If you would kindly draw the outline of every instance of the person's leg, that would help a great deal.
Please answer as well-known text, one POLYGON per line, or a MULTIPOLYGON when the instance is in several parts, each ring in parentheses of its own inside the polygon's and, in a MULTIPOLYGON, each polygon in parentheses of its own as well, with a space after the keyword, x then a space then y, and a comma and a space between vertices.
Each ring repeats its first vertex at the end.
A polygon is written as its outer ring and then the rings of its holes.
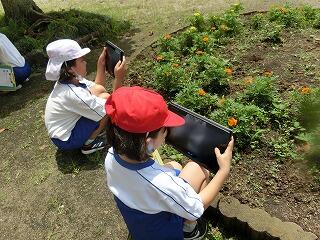
POLYGON ((26 61, 25 64, 23 67, 13 67, 14 74, 15 76, 16 85, 22 84, 30 75, 31 73, 31 68, 30 66, 26 61))
POLYGON ((208 170, 196 163, 196 162, 191 161, 186 164, 186 165, 181 171, 180 175, 179 176, 189 183, 198 194, 202 188, 203 189, 207 184, 208 184, 210 175, 208 170))
MULTIPOLYGON (((189 183, 198 194, 209 182, 209 175, 210 177, 209 171, 195 162, 191 161, 186 164, 186 165, 182 170, 179 176, 189 183)), ((196 228, 197 224, 200 224, 196 221, 192 221, 185 219, 183 228, 184 234, 190 235, 195 234, 195 231, 199 231, 199 226, 197 230, 196 228)), ((204 234, 205 235, 206 231, 207 231, 205 227, 204 234)))
POLYGON ((175 161, 171 161, 169 162, 164 164, 164 166, 167 166, 165 167, 176 169, 180 171, 182 170, 182 168, 181 164, 175 161))
POLYGON ((94 140, 100 133, 104 131, 106 126, 107 120, 107 116, 104 117, 100 120, 98 128, 93 131, 90 135, 88 139, 94 140))
POLYGON ((96 84, 90 88, 90 90, 91 94, 101 98, 107 99, 110 95, 102 85, 96 84))

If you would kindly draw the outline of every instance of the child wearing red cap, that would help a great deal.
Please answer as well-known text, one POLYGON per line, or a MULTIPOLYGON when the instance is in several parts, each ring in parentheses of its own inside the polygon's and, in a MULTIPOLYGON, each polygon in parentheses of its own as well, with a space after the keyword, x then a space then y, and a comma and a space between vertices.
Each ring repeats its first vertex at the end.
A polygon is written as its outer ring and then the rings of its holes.
POLYGON ((135 240, 150 240, 201 239, 205 236, 207 229, 206 223, 200 218, 205 210, 217 195, 229 173, 231 164, 233 145, 233 138, 229 144, 223 155, 216 147, 215 152, 220 168, 211 181, 209 181, 209 171, 194 162, 190 162, 183 168, 177 162, 171 162, 163 167, 150 158, 150 154, 164 143, 167 132, 171 127, 183 125, 185 120, 169 110, 162 96, 153 91, 139 87, 121 87, 108 98, 106 104, 106 112, 109 117, 107 127, 107 140, 112 146, 108 151, 105 161, 105 167, 107 178, 107 185, 113 194, 117 205, 125 221, 130 233, 135 240))

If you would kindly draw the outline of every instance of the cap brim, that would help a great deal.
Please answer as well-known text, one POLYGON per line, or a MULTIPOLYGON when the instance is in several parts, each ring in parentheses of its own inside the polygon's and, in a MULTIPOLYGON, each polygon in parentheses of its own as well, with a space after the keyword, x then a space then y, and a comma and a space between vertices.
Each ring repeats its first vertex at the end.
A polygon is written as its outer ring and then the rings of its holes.
POLYGON ((169 110, 168 111, 168 115, 163 125, 165 127, 176 127, 181 126, 185 124, 185 119, 169 110))
POLYGON ((72 59, 67 60, 69 61, 70 60, 79 58, 87 54, 91 51, 89 48, 84 48, 79 51, 78 52, 76 55, 72 56, 72 59))

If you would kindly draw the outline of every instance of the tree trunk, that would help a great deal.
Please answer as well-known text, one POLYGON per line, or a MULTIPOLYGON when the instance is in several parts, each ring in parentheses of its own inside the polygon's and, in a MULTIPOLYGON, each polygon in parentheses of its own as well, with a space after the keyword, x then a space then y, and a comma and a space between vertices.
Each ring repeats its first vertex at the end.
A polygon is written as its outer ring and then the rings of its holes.
POLYGON ((43 12, 35 3, 33 0, 1 0, 2 5, 4 10, 6 19, 23 20, 25 20, 31 23, 32 23, 40 19, 46 18, 47 17, 43 12))

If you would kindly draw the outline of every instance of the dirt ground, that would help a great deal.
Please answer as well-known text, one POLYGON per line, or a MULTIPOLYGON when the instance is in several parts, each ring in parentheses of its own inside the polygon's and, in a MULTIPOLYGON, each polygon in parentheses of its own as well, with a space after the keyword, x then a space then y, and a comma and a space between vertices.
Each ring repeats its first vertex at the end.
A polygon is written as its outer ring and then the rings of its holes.
MULTIPOLYGON (((19 91, 0 95, 0 149, 1 153, 0 168, 0 234, 2 239, 125 239, 127 231, 120 215, 115 207, 111 194, 106 190, 103 166, 103 154, 95 154, 89 157, 84 156, 77 151, 64 153, 57 151, 48 138, 44 124, 43 117, 46 100, 54 84, 44 80, 44 68, 32 75, 31 80, 25 84, 19 91)), ((204 1, 97 1, 49 1, 39 0, 35 1, 43 10, 48 11, 54 9, 81 8, 131 20, 135 29, 134 33, 124 37, 121 44, 125 45, 131 58, 164 33, 173 31, 185 25, 184 18, 195 10, 201 10, 205 12, 222 10, 235 1, 216 1, 212 2, 204 1)), ((294 220, 288 212, 278 210, 310 205, 311 209, 300 214, 301 218, 305 219, 305 213, 309 221, 300 222, 307 231, 314 220, 314 226, 319 220, 319 208, 313 207, 309 198, 290 197, 288 202, 284 202, 287 192, 287 186, 297 194, 306 190, 313 199, 318 197, 319 189, 314 192, 308 182, 301 184, 296 184, 304 175, 299 170, 291 171, 289 175, 276 181, 276 188, 273 192, 269 186, 256 192, 264 197, 262 203, 258 200, 247 194, 244 187, 237 191, 238 184, 246 181, 253 184, 253 178, 249 179, 251 168, 257 167, 257 161, 262 158, 254 158, 250 165, 241 165, 233 170, 233 174, 227 186, 224 190, 225 194, 231 194, 254 206, 263 206, 271 213, 288 220, 294 220), (241 167, 249 174, 240 178, 241 167)), ((274 2, 271 1, 244 1, 248 10, 264 10, 274 2)), ((93 52, 89 67, 89 79, 94 75, 94 60, 97 56, 93 52)), ((294 163, 285 163, 280 167, 280 171, 294 165, 294 163)), ((319 1, 297 1, 308 2, 316 6, 320 5, 319 1)), ((267 165, 269 161, 260 161, 267 165)), ((266 179, 270 177, 266 171, 266 179)), ((248 192, 253 191, 248 186, 248 192)), ((319 227, 311 230, 315 232, 319 227)))

